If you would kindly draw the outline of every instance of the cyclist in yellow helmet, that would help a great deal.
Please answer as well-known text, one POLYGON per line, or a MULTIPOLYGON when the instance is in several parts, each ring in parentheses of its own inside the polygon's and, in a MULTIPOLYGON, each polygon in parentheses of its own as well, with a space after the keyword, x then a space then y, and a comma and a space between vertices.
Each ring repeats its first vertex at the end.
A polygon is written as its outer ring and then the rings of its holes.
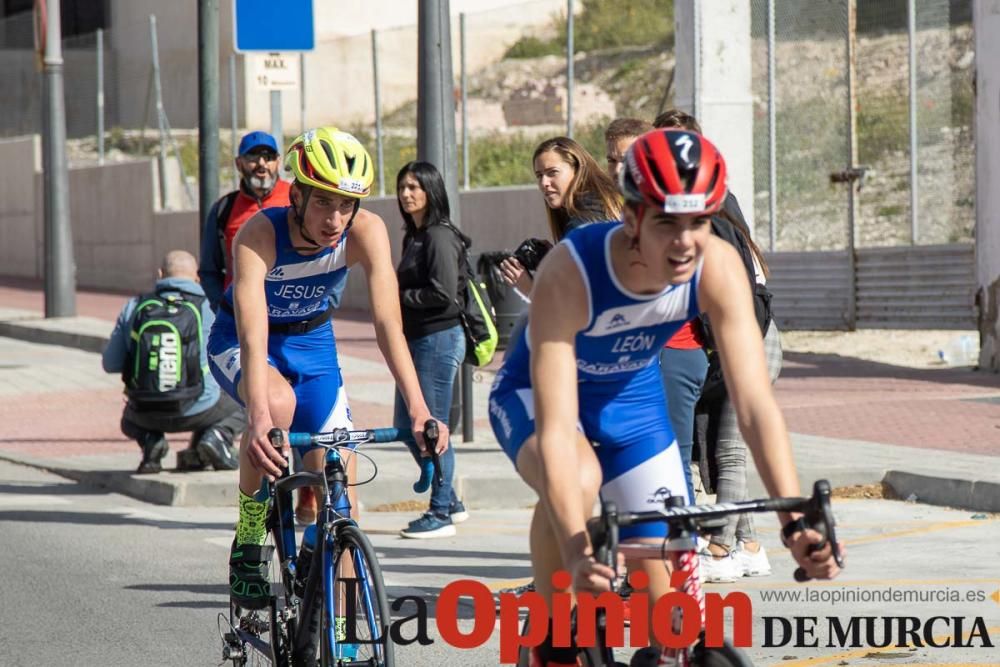
MULTIPOLYGON (((365 271, 378 346, 405 400, 417 439, 422 444, 423 423, 432 417, 424 400, 402 330, 398 288, 385 224, 379 216, 360 208, 361 200, 369 195, 375 172, 371 157, 355 137, 330 126, 311 130, 294 140, 285 157, 286 169, 294 175, 289 206, 265 209, 246 222, 234 240, 235 279, 224 295, 208 343, 211 371, 224 390, 247 408, 248 428, 240 449, 239 519, 230 560, 230 591, 233 602, 246 609, 262 608, 270 594, 263 554, 266 504, 253 498, 264 476, 277 477, 286 464, 283 454, 270 445, 267 434, 273 428, 306 432, 321 432, 352 425, 338 359, 331 318, 351 266, 359 265, 365 271)), ((324 450, 317 449, 303 457, 306 469, 321 470, 324 450)), ((447 447, 447 425, 441 424, 440 449, 447 447)), ((358 507, 351 488, 351 504, 358 507)))

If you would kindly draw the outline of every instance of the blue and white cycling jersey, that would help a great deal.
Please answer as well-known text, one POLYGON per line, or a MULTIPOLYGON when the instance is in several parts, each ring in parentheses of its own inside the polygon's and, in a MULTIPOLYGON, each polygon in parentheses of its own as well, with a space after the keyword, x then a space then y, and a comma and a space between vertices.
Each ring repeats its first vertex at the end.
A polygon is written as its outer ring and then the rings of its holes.
MULTIPOLYGON (((289 234, 287 219, 288 207, 276 207, 263 210, 262 214, 268 218, 274 229, 276 248, 275 264, 265 278, 265 291, 269 321, 274 323, 295 322, 309 319, 330 307, 337 307, 347 279, 348 269, 346 262, 346 242, 348 234, 344 233, 336 246, 311 255, 303 255, 295 250, 289 234)), ((224 293, 224 300, 231 308, 233 301, 233 284, 224 293)))
MULTIPOLYGON (((620 223, 597 223, 574 230, 562 241, 571 253, 586 287, 589 309, 588 323, 575 337, 578 382, 579 424, 585 436, 592 441, 604 475, 603 495, 625 509, 640 511, 662 502, 664 492, 687 496, 687 487, 668 414, 658 363, 659 352, 675 332, 699 313, 696 291, 701 273, 700 263, 690 281, 677 285, 671 285, 656 295, 633 294, 620 282, 611 265, 610 240, 620 223)), ((515 463, 523 442, 535 432, 533 399, 530 377, 529 324, 526 330, 519 335, 492 388, 490 398, 490 417, 494 432, 505 452, 515 463)), ((665 526, 649 525, 623 531, 623 535, 660 535, 665 526)))
MULTIPOLYGON (((269 333, 267 363, 277 369, 290 383, 296 395, 296 408, 292 426, 294 431, 320 432, 342 427, 351 428, 351 419, 341 374, 332 322, 328 320, 306 333, 269 333)), ((301 254, 294 249, 288 230, 287 206, 262 210, 274 228, 276 257, 274 265, 266 277, 264 286, 269 322, 276 324, 308 321, 331 307, 337 307, 347 278, 346 249, 348 234, 344 234, 336 246, 310 255, 301 254)), ((208 345, 211 371, 222 389, 241 404, 238 387, 242 374, 239 342, 232 310, 233 285, 224 293, 223 302, 210 334, 208 345)))

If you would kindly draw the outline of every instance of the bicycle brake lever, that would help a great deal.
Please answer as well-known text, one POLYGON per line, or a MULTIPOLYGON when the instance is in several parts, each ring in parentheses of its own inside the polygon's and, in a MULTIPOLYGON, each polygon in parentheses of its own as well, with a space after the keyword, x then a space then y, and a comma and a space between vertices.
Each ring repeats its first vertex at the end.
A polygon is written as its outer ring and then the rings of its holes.
POLYGON ((443 486, 444 482, 439 456, 436 451, 436 445, 440 435, 438 425, 435 420, 428 420, 424 426, 424 442, 430 451, 430 457, 421 459, 421 473, 418 481, 413 484, 413 490, 417 493, 423 493, 429 488, 432 481, 439 487, 443 486))
MULTIPOLYGON (((831 500, 832 492, 828 480, 823 479, 815 481, 813 495, 810 501, 810 507, 803 518, 808 526, 819 533, 823 537, 820 542, 809 546, 808 554, 821 550, 829 543, 831 548, 834 559, 839 568, 843 568, 843 561, 840 551, 840 546, 836 538, 835 523, 831 500)), ((794 577, 796 581, 803 582, 811 579, 804 569, 800 567, 795 570, 794 577)))
POLYGON ((439 455, 436 448, 440 435, 438 424, 436 420, 430 419, 425 424, 424 437, 425 443, 430 449, 430 456, 434 470, 434 478, 435 484, 439 487, 444 486, 444 479, 439 455))

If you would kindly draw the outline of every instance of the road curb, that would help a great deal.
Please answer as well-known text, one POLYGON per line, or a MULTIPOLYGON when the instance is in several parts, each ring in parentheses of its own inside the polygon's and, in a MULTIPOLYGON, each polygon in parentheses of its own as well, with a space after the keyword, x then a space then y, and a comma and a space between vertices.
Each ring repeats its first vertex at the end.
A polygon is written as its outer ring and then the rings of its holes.
POLYGON ((923 475, 890 469, 882 480, 901 499, 915 498, 916 502, 933 505, 952 507, 985 512, 1000 512, 1000 484, 986 481, 975 481, 923 475))
MULTIPOLYGON (((125 495, 152 504, 193 507, 200 506, 235 506, 237 502, 237 487, 238 477, 235 471, 211 471, 180 473, 168 471, 153 475, 140 475, 124 470, 94 470, 70 466, 54 461, 0 453, 0 460, 43 470, 91 487, 125 495)), ((473 509, 511 509, 532 506, 537 497, 520 478, 487 478, 460 475, 455 482, 456 491, 467 506, 473 509)), ((430 498, 426 493, 418 496, 412 491, 413 478, 383 475, 362 487, 361 497, 365 506, 370 507, 395 504, 430 498)))
MULTIPOLYGON (((45 326, 40 325, 41 320, 34 320, 27 319, 0 321, 0 336, 29 342, 56 345, 73 348, 88 352, 101 353, 109 340, 109 336, 60 329, 58 324, 45 326)), ((63 318, 53 318, 43 322, 52 322, 63 318)))

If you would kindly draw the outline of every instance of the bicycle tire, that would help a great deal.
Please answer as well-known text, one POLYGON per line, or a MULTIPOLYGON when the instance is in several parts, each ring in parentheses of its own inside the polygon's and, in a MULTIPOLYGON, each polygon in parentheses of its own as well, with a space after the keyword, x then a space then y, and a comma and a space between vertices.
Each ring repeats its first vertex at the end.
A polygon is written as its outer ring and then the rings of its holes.
MULTIPOLYGON (((327 639, 332 624, 326 609, 339 602, 346 611, 354 611, 353 627, 358 640, 356 657, 352 658, 352 662, 364 662, 375 667, 394 667, 394 650, 390 635, 391 616, 387 593, 380 566, 373 547, 367 537, 357 525, 347 524, 338 527, 336 535, 337 554, 332 569, 334 575, 332 588, 324 592, 324 603, 321 610, 320 664, 324 667, 338 667, 341 663, 327 639), (338 575, 345 554, 354 565, 355 578, 354 583, 344 580, 338 575), (333 591, 343 591, 342 600, 329 599, 333 591)), ((349 628, 352 621, 348 619, 349 628)))
POLYGON ((754 667, 752 662, 745 653, 732 646, 726 641, 720 647, 705 647, 703 640, 700 640, 691 651, 691 667, 754 667))
MULTIPOLYGON (((619 663, 614 662, 608 663, 602 654, 602 651, 596 647, 580 648, 577 660, 582 667, 616 667, 619 663)), ((530 654, 530 647, 522 646, 519 650, 516 667, 531 667, 530 654)), ((526 618, 522 626, 521 635, 525 636, 529 630, 528 619, 526 618)))

